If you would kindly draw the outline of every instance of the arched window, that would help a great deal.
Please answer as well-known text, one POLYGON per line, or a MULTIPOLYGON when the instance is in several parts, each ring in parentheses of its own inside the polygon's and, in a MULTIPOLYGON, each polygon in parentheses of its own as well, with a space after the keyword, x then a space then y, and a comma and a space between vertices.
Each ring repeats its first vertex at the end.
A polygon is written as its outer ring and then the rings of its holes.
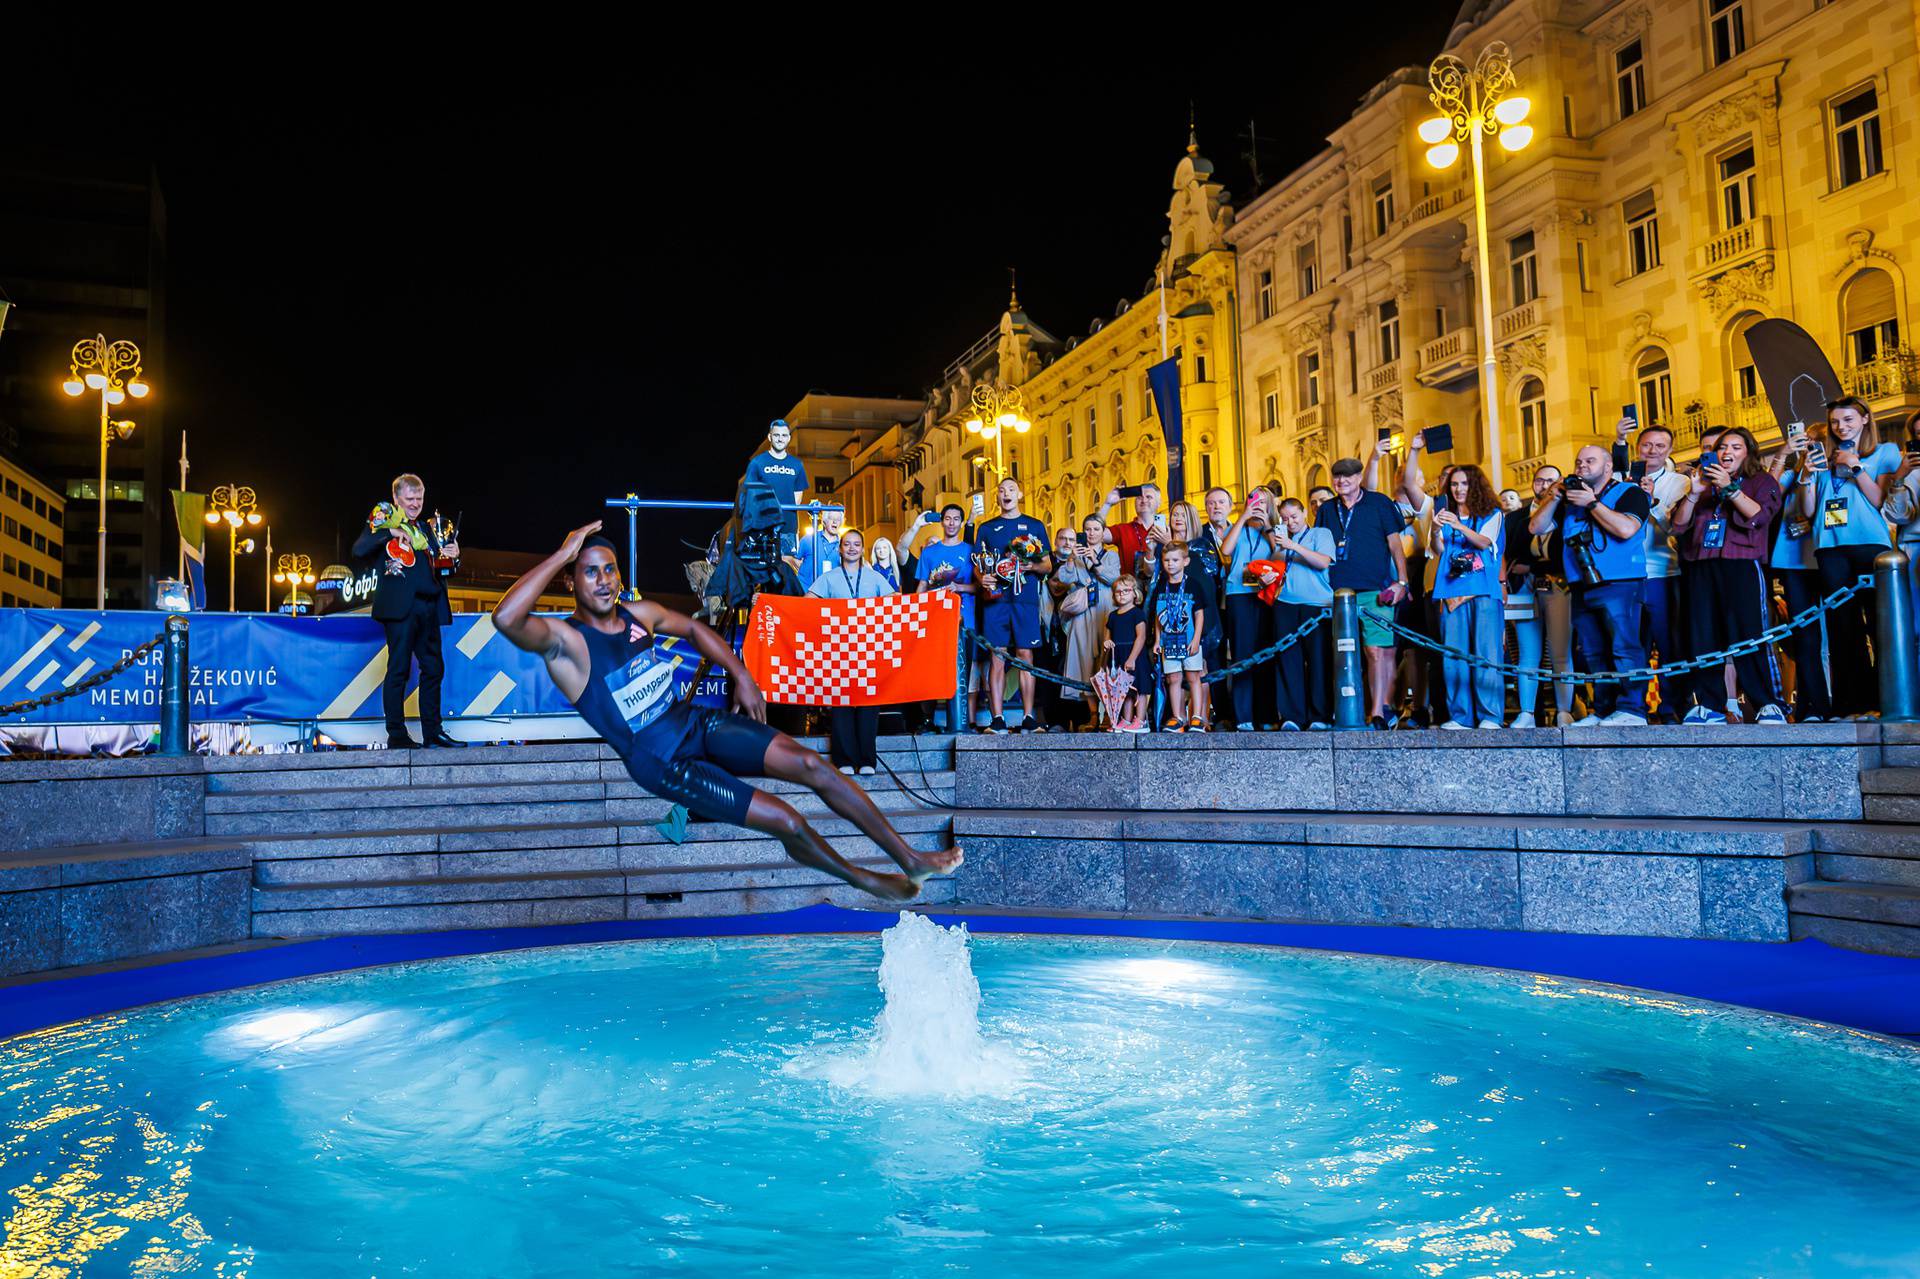
POLYGON ((1307 486, 1309 494, 1315 488, 1329 487, 1328 482, 1327 471, 1324 465, 1316 463, 1308 473, 1307 486))
POLYGON ((1900 339, 1894 283, 1890 274, 1878 268, 1867 268, 1856 273, 1847 283, 1841 297, 1842 328, 1848 364, 1856 365, 1868 364, 1900 346, 1900 339))
POLYGON ((1728 339, 1725 344, 1729 366, 1729 385, 1732 398, 1737 401, 1749 400, 1762 394, 1755 364, 1746 340, 1747 331, 1762 318, 1757 312, 1745 312, 1735 317, 1728 328, 1728 339))
POLYGON ((1634 375, 1641 424, 1666 424, 1672 416, 1672 396, 1670 364, 1666 354, 1658 348, 1648 347, 1635 360, 1634 375))
POLYGON ((1521 451, 1522 457, 1531 458, 1544 455, 1547 449, 1546 406, 1543 382, 1538 377, 1528 377, 1521 382, 1518 394, 1520 427, 1522 444, 1521 451))

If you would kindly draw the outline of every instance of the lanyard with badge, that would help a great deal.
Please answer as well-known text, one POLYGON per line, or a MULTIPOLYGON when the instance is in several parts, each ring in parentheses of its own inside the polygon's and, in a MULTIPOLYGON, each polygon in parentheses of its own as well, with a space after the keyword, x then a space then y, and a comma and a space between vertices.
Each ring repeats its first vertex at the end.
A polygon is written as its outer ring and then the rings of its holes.
POLYGON ((1347 558, 1347 535, 1353 510, 1342 501, 1336 497, 1334 501, 1337 507, 1335 517, 1339 524, 1339 532, 1336 539, 1335 560, 1344 562, 1347 558))
POLYGON ((1845 528, 1850 519, 1850 510, 1847 498, 1837 486, 1851 482, 1851 474, 1843 481, 1837 474, 1839 467, 1822 475, 1819 492, 1834 494, 1825 498, 1822 513, 1822 527, 1826 529, 1845 528))

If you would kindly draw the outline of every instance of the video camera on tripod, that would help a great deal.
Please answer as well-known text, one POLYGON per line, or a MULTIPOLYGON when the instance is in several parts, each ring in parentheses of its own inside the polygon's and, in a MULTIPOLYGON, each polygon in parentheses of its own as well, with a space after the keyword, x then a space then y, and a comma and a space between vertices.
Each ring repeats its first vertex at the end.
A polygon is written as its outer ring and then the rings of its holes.
POLYGON ((718 614, 750 606, 754 594, 764 592, 783 595, 803 595, 805 591, 793 569, 783 556, 793 519, 768 484, 743 479, 738 487, 733 516, 716 537, 717 551, 710 576, 701 591, 709 609, 718 614))

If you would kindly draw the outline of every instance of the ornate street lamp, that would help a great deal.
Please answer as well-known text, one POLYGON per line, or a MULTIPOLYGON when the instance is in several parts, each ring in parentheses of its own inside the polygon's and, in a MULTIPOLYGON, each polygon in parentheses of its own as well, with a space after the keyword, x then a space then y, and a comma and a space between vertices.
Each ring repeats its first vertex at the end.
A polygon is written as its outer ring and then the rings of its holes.
POLYGON ((256 548, 253 538, 239 540, 239 532, 242 527, 258 527, 264 518, 257 508, 257 498, 254 490, 246 486, 223 485, 215 488, 210 496, 210 506, 205 517, 208 524, 216 526, 224 522, 229 529, 229 612, 235 611, 236 590, 235 573, 236 554, 250 553, 256 548))
POLYGON ((64 393, 77 398, 92 389, 100 394, 100 460, 98 502, 96 609, 106 609, 107 520, 107 455, 110 442, 128 439, 135 428, 133 420, 112 420, 109 411, 129 398, 143 399, 152 388, 141 379, 141 354, 137 345, 124 339, 109 343, 103 334, 77 342, 71 352, 70 376, 63 384, 64 393))
POLYGON ((1430 145, 1425 158, 1434 168, 1447 169, 1459 158, 1461 142, 1468 144, 1472 162, 1478 261, 1476 269, 1481 350, 1481 387, 1488 442, 1489 477, 1496 491, 1504 487, 1492 314, 1491 263, 1488 242, 1483 147, 1484 135, 1497 134, 1502 148, 1518 152, 1531 141, 1534 129, 1524 122, 1530 110, 1530 100, 1514 93, 1516 86, 1509 47, 1502 41, 1489 43, 1472 66, 1452 54, 1441 54, 1430 66, 1430 101, 1443 114, 1421 122, 1417 134, 1430 145))
MULTIPOLYGON (((302 585, 311 588, 316 580, 310 556, 302 553, 291 553, 278 556, 272 581, 288 585, 290 599, 302 585)), ((268 612, 272 611, 271 601, 269 597, 268 612)))
MULTIPOLYGON (((993 441, 995 446, 993 469, 997 482, 1006 478, 1007 473, 1004 462, 1004 438, 1008 431, 1024 435, 1032 429, 1032 423, 1027 417, 1023 393, 1018 388, 982 383, 973 387, 969 417, 965 424, 967 432, 993 441)), ((976 465, 987 465, 983 457, 976 460, 976 465)))

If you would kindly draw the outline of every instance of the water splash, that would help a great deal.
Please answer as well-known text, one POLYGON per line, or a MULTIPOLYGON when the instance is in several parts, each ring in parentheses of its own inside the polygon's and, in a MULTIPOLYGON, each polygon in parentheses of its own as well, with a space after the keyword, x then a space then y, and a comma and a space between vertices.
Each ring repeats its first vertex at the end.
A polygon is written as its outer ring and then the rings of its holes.
POLYGON ((1006 1094, 1021 1082, 1017 1059, 1007 1047, 989 1042, 981 1033, 979 1022, 980 989, 971 968, 968 934, 964 923, 946 929, 923 916, 902 912, 897 923, 882 934, 883 953, 877 981, 886 1001, 870 1041, 863 1052, 828 1060, 803 1073, 816 1073, 837 1086, 879 1095, 957 1097, 1006 1094))

